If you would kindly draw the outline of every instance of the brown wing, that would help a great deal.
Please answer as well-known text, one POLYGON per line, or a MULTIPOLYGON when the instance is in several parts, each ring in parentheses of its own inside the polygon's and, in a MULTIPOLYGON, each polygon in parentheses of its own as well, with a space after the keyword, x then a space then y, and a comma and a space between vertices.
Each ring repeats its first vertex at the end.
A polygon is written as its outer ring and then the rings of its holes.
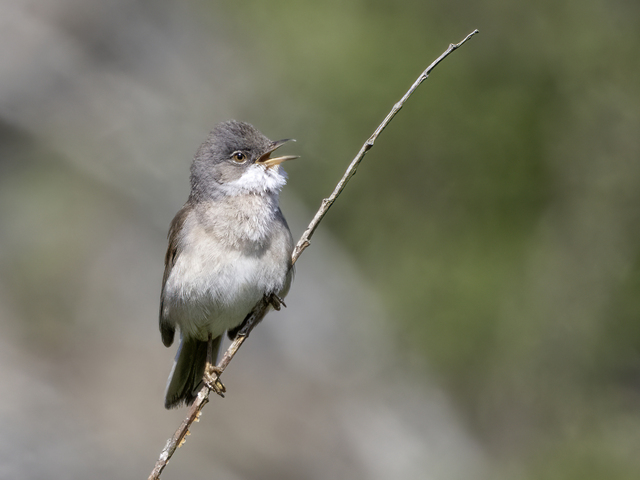
POLYGON ((179 254, 180 254, 178 242, 179 233, 190 210, 188 202, 176 215, 171 223, 168 234, 168 248, 165 257, 165 267, 163 276, 159 317, 159 325, 163 344, 168 347, 173 343, 175 332, 175 323, 166 316, 164 311, 165 295, 165 287, 167 280, 179 254))

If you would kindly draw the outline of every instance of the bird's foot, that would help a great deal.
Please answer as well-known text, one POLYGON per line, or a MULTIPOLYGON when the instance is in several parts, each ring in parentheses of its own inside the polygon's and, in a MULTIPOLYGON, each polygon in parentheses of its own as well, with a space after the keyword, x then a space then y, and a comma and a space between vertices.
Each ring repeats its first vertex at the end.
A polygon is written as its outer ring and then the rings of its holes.
POLYGON ((269 294, 266 298, 267 299, 267 303, 271 305, 276 311, 280 311, 280 310, 283 305, 286 309, 287 306, 283 300, 283 299, 278 296, 277 294, 273 293, 269 294))
POLYGON ((224 393, 226 392, 226 388, 220 380, 220 375, 222 374, 222 370, 216 366, 208 362, 207 362, 203 378, 203 381, 206 386, 220 396, 224 398, 224 393))

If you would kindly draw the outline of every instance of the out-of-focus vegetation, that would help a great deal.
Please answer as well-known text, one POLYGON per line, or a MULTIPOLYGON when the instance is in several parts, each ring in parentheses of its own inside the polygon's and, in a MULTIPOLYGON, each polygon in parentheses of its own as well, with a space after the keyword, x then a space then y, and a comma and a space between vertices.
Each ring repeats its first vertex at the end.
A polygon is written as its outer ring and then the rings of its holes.
POLYGON ((523 478, 637 478, 640 473, 639 385, 640 313, 639 291, 640 211, 640 3, 572 0, 557 2, 454 1, 269 2, 239 1, 230 6, 224 27, 237 46, 252 55, 253 70, 242 74, 263 76, 246 107, 257 123, 283 123, 300 136, 305 163, 293 168, 291 186, 312 209, 327 194, 357 149, 421 70, 447 47, 477 27, 481 33, 439 66, 385 132, 324 224, 346 243, 362 268, 374 279, 404 351, 422 354, 452 393, 471 427, 504 462, 506 477, 516 468, 523 478))
MULTIPOLYGON (((640 185, 640 3, 620 0, 500 1, 316 1, 153 2, 55 0, 45 5, 0 2, 5 42, 0 48, 1 242, 0 308, 8 347, 0 350, 11 392, 39 392, 28 397, 7 396, 0 419, 16 465, 34 465, 42 472, 74 471, 79 464, 112 479, 115 469, 143 471, 182 414, 161 411, 162 383, 172 355, 162 348, 154 327, 166 227, 187 194, 188 159, 213 123, 233 116, 253 123, 269 137, 294 137, 301 159, 286 166, 291 179, 283 194, 284 210, 296 200, 313 212, 332 189, 359 148, 423 69, 448 47, 476 28, 481 32, 437 67, 382 135, 320 227, 338 237, 373 284, 389 323, 395 368, 432 374, 412 381, 442 386, 456 413, 479 447, 492 479, 635 479, 640 477, 640 185), (57 450, 49 442, 71 423, 75 428, 57 450), (101 454, 77 454, 81 447, 101 454), (150 389, 159 400, 151 407, 150 389)), ((365 454, 363 426, 383 416, 372 406, 393 382, 383 373, 373 395, 361 383, 333 391, 335 379, 317 378, 295 364, 281 376, 261 370, 274 354, 237 371, 254 373, 259 379, 238 383, 260 398, 259 406, 247 392, 220 407, 205 439, 173 461, 169 476, 200 476, 207 461, 232 472, 224 478, 329 478, 374 469, 365 454), (239 429, 230 408, 262 414, 239 429), (290 382, 281 396, 269 382, 290 382), (364 411, 360 425, 350 413, 364 411), (352 419, 360 438, 347 428, 352 419)), ((307 300, 321 295, 306 254, 299 261, 297 287, 307 300)), ((387 405, 378 433, 393 425, 417 446, 426 443, 387 405)), ((456 439, 452 455, 475 449, 456 439)), ((425 478, 457 478, 448 473, 425 472, 425 478)), ((361 478, 394 478, 378 470, 361 478)), ((334 341, 316 348, 334 353, 334 341)), ((357 321, 345 314, 344 331, 357 321)), ((403 453, 383 446, 374 452, 403 453)), ((342 364, 335 378, 351 370, 342 364)))

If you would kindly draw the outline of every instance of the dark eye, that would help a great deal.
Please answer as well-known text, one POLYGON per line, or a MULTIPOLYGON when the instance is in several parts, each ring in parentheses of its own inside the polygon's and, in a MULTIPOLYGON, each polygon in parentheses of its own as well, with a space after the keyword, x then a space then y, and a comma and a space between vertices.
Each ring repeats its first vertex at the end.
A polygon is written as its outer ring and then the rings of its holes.
POLYGON ((240 151, 237 151, 233 153, 231 158, 237 163, 243 163, 247 160, 246 154, 240 151))

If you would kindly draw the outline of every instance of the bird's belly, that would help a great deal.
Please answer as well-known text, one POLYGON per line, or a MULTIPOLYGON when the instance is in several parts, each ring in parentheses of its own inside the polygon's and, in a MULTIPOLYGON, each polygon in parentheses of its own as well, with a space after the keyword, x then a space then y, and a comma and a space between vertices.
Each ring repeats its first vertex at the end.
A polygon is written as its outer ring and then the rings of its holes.
POLYGON ((240 324, 255 305, 266 293, 277 292, 283 288, 287 272, 281 267, 277 267, 264 256, 248 255, 239 251, 227 252, 223 255, 218 254, 219 248, 207 248, 201 242, 201 248, 187 252, 183 252, 177 260, 167 281, 165 295, 169 300, 169 316, 181 329, 183 335, 205 340, 210 332, 215 337, 240 324))

